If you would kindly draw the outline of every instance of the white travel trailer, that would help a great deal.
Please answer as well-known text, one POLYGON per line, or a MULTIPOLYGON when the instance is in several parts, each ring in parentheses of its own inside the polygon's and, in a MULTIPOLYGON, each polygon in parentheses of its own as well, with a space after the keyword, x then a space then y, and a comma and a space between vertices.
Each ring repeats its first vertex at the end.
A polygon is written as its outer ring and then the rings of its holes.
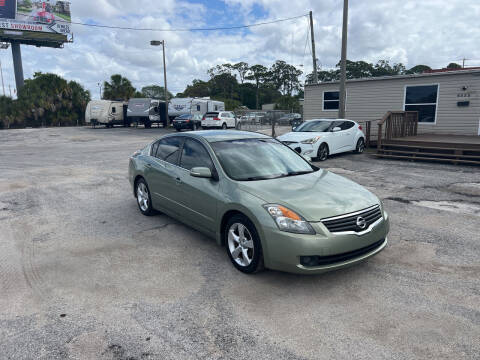
POLYGON ((126 125, 125 119, 126 119, 125 115, 127 106, 126 102, 119 101, 105 100, 91 100, 87 105, 85 115, 85 120, 87 124, 96 125, 104 125, 107 127, 112 127, 116 124, 126 125))
POLYGON ((224 111, 225 107, 224 102, 212 100, 208 98, 174 98, 170 100, 168 110, 169 118, 173 119, 178 116, 186 114, 199 114, 203 116, 205 113, 215 111, 224 111))

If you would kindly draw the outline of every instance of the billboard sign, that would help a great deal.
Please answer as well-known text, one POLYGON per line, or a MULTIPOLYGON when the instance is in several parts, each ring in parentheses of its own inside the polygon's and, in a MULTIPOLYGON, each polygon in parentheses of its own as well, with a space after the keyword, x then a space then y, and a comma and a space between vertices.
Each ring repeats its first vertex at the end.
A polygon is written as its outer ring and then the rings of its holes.
POLYGON ((0 18, 11 19, 15 19, 16 11, 16 0, 0 0, 0 18))
POLYGON ((2 12, 0 18, 0 41, 18 40, 23 43, 43 46, 58 46, 62 43, 68 41, 67 36, 71 34, 71 23, 70 2, 66 1, 48 0, 43 1, 27 0, 0 0, 0 10, 2 3, 16 9, 15 18, 4 17, 2 12))

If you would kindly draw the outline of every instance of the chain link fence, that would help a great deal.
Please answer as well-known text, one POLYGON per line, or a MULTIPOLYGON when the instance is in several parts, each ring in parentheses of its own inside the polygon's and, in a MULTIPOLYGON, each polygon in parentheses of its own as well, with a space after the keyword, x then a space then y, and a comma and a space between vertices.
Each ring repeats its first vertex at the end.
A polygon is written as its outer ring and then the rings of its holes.
POLYGON ((252 110, 236 110, 235 112, 236 120, 236 127, 238 130, 258 132, 275 137, 291 131, 292 127, 296 127, 303 121, 301 114, 291 112, 283 110, 268 110, 264 111, 252 110))

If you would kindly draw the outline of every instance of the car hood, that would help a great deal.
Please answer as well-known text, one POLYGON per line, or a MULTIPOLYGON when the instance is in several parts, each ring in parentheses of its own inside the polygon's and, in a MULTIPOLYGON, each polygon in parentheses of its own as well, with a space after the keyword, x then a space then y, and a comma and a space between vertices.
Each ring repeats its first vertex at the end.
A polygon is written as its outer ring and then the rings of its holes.
POLYGON ((327 133, 317 132, 291 132, 286 134, 285 134, 278 137, 276 138, 280 141, 285 141, 298 142, 313 138, 317 136, 325 136, 326 134, 327 133))
POLYGON ((324 218, 354 212, 378 204, 379 200, 375 195, 360 185, 348 179, 325 170, 319 170, 313 173, 302 175, 285 177, 276 179, 241 182, 239 188, 263 200, 267 203, 284 205, 302 216, 308 221, 316 222, 324 218))

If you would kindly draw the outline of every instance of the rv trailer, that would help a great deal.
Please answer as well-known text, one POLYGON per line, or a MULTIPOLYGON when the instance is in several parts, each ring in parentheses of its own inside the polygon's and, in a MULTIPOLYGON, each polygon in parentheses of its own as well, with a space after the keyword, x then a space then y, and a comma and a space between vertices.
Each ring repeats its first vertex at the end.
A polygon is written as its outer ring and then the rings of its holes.
POLYGON ((169 103, 168 113, 171 120, 178 116, 188 114, 199 114, 203 116, 205 113, 213 111, 224 111, 225 107, 224 103, 220 101, 211 100, 207 98, 172 98, 169 103))
POLYGON ((97 125, 104 125, 107 127, 112 127, 115 125, 120 125, 129 126, 126 116, 127 103, 122 101, 102 100, 91 100, 87 105, 85 115, 85 122, 95 127, 97 125))
POLYGON ((147 98, 133 98, 128 101, 127 117, 129 120, 129 122, 134 122, 138 125, 139 123, 144 124, 145 128, 150 128, 152 123, 162 123, 165 128, 167 124, 165 113, 165 102, 160 100, 153 99, 147 98))

